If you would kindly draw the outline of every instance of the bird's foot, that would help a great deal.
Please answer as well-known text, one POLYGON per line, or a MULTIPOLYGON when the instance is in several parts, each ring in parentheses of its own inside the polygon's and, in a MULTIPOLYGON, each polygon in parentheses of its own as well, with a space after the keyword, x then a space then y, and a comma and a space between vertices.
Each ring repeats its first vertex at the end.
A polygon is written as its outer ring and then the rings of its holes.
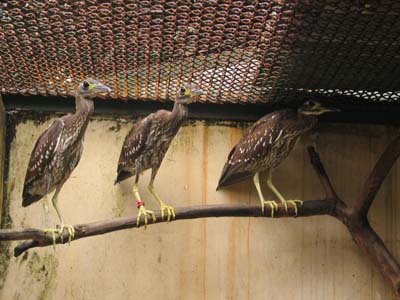
POLYGON ((68 245, 70 245, 71 240, 73 240, 75 236, 75 231, 74 226, 65 224, 61 224, 58 229, 58 233, 60 237, 61 241, 62 244, 63 242, 63 234, 64 228, 66 228, 69 234, 68 237, 68 245))
POLYGON ((43 231, 45 234, 50 233, 51 233, 53 242, 53 248, 55 252, 56 240, 56 232, 58 235, 59 230, 56 228, 44 228, 43 231))
POLYGON ((167 213, 167 221, 169 222, 172 220, 170 219, 175 219, 175 212, 173 207, 165 204, 162 202, 161 201, 160 208, 162 220, 164 220, 164 216, 165 214, 164 212, 166 209, 167 213))
POLYGON ((271 210, 271 216, 273 219, 275 211, 279 210, 278 209, 278 205, 275 200, 271 200, 269 201, 262 201, 262 214, 264 214, 264 209, 265 205, 269 205, 271 210))
POLYGON ((141 218, 143 215, 145 229, 148 223, 148 216, 150 215, 153 221, 153 223, 156 222, 156 219, 154 211, 148 210, 144 207, 144 202, 140 201, 138 201, 137 204, 139 211, 137 216, 137 220, 136 224, 138 228, 140 225, 141 218))
POLYGON ((285 207, 285 211, 288 212, 288 204, 289 204, 293 205, 295 216, 299 215, 298 214, 298 208, 297 203, 300 207, 301 206, 303 205, 303 201, 301 200, 286 200, 284 203, 285 207))

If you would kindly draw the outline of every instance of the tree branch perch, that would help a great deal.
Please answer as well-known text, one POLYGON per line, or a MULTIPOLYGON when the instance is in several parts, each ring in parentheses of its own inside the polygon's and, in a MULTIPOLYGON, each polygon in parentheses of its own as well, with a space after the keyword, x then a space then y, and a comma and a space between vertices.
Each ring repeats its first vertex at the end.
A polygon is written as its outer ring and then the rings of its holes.
POLYGON ((321 184, 323 187, 325 191, 326 195, 328 199, 332 199, 335 201, 340 201, 332 184, 325 170, 325 168, 322 163, 319 156, 314 147, 311 146, 307 147, 307 148, 311 163, 320 180, 321 184))
POLYGON ((367 217, 369 209, 378 191, 387 175, 400 154, 400 135, 388 146, 377 162, 374 168, 365 183, 361 194, 352 207, 347 206, 343 200, 338 197, 320 159, 318 154, 312 146, 308 148, 311 162, 320 179, 321 182, 328 196, 332 196, 336 204, 334 210, 333 216, 345 224, 351 235, 354 241, 370 258, 377 266, 380 270, 382 274, 392 287, 397 299, 400 299, 400 266, 397 260, 388 250, 381 239, 369 224, 367 217))
POLYGON ((366 220, 369 209, 387 175, 398 158, 400 154, 400 135, 388 145, 386 149, 377 162, 374 168, 370 174, 364 185, 363 191, 360 196, 356 201, 353 206, 353 213, 355 217, 366 220))
MULTIPOLYGON (((180 220, 191 219, 215 217, 270 217, 271 213, 269 207, 265 207, 265 215, 262 214, 260 206, 230 205, 209 205, 205 206, 184 207, 175 209, 176 217, 172 222, 180 220)), ((31 248, 48 246, 53 244, 51 233, 45 233, 39 229, 23 229, 21 230, 7 229, 5 230, 0 230, 0 241, 19 240, 29 240, 18 245, 14 250, 14 256, 19 256, 25 251, 31 248)), ((75 225, 75 237, 73 241, 83 238, 131 228, 137 228, 136 221, 137 216, 115 218, 113 219, 86 224, 75 225)), ((319 200, 305 201, 303 206, 299 208, 298 217, 303 217, 329 214, 333 211, 334 205, 333 201, 319 200)), ((275 218, 289 217, 294 217, 294 210, 290 208, 287 214, 284 209, 283 205, 279 205, 279 209, 274 215, 275 218)), ((56 237, 56 244, 66 243, 68 240, 68 233, 65 229, 62 237, 56 237)), ((156 214, 157 222, 148 224, 148 226, 160 223, 167 221, 162 219, 159 210, 156 214)))

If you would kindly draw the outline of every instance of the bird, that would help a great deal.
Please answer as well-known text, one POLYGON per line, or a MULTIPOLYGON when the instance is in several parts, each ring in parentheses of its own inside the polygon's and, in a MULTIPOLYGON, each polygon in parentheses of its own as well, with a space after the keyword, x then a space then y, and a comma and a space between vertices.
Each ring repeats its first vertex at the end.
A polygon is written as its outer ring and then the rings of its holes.
POLYGON ((58 196, 62 187, 80 161, 83 149, 84 135, 94 108, 94 104, 92 98, 100 94, 108 93, 112 90, 107 86, 94 79, 88 78, 78 84, 75 95, 75 101, 76 109, 75 113, 63 116, 55 120, 39 137, 31 153, 25 178, 22 196, 22 206, 26 207, 44 198, 43 204, 45 217, 45 232, 51 232, 53 239, 53 246, 55 246, 55 234, 59 235, 62 240, 64 227, 69 232, 68 243, 73 239, 75 234, 74 227, 66 224, 58 205, 58 196), (48 227, 48 215, 49 211, 47 195, 54 191, 52 202, 60 221, 59 227, 54 229, 48 227))
POLYGON ((146 170, 151 169, 151 176, 148 188, 150 192, 160 205, 161 216, 164 220, 165 210, 168 216, 167 221, 175 218, 174 208, 164 203, 156 192, 154 186, 154 180, 165 155, 173 139, 188 116, 188 104, 192 103, 195 97, 205 93, 203 91, 191 84, 183 84, 177 93, 174 105, 172 111, 163 110, 159 110, 136 122, 125 138, 120 154, 117 170, 117 176, 114 185, 135 175, 135 181, 133 187, 133 191, 136 201, 136 205, 139 210, 137 218, 137 226, 139 226, 142 215, 146 227, 150 215, 154 223, 156 220, 154 212, 145 208, 145 204, 142 200, 139 193, 138 184, 140 174, 146 170))
POLYGON ((264 215, 264 206, 269 205, 271 209, 271 217, 274 217, 274 211, 278 211, 278 204, 274 201, 265 201, 260 187, 259 174, 264 171, 268 171, 267 181, 267 185, 283 205, 287 213, 288 210, 288 204, 292 204, 296 216, 298 212, 297 204, 301 205, 304 203, 300 200, 286 200, 272 183, 272 172, 289 154, 294 147, 300 136, 312 129, 318 124, 318 116, 324 113, 329 112, 340 111, 338 109, 325 107, 319 101, 309 100, 297 109, 290 109, 275 111, 264 116, 245 132, 240 140, 231 150, 225 163, 218 183, 217 190, 221 188, 252 177, 261 203, 262 212, 264 215))

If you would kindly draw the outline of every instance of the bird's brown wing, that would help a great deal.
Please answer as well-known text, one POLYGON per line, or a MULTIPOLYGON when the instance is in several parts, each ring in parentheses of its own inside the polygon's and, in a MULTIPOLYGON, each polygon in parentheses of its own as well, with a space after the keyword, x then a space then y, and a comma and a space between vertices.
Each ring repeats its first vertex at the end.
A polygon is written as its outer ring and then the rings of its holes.
POLYGON ((281 111, 276 111, 268 114, 261 118, 252 125, 243 135, 242 139, 246 138, 249 135, 256 134, 254 133, 258 130, 262 130, 269 129, 273 132, 277 129, 282 129, 279 127, 282 127, 283 123, 284 122, 294 117, 296 113, 294 110, 279 110, 281 111))
POLYGON ((253 176, 256 172, 249 167, 250 165, 257 166, 257 162, 270 154, 271 149, 279 142, 287 137, 291 134, 292 130, 290 121, 296 112, 289 110, 284 110, 271 113, 258 120, 253 126, 246 131, 236 146, 232 149, 224 166, 217 189, 246 179, 253 176))
POLYGON ((146 140, 151 128, 152 121, 151 115, 136 122, 125 138, 121 151, 118 163, 117 172, 118 174, 116 179, 115 184, 128 178, 134 175, 136 175, 130 171, 135 167, 135 161, 142 153, 146 146, 146 140))
POLYGON ((159 124, 165 120, 169 112, 164 110, 160 110, 149 115, 144 119, 137 121, 126 137, 122 148, 118 164, 117 172, 118 174, 115 184, 135 175, 132 171, 136 167, 135 162, 144 152, 153 147, 152 143, 156 140, 154 137, 163 126, 159 124))
POLYGON ((232 166, 229 162, 231 159, 236 150, 237 146, 237 145, 233 147, 228 155, 227 161, 224 166, 222 171, 218 185, 216 189, 217 190, 218 190, 222 187, 230 185, 244 180, 254 175, 253 173, 249 172, 242 172, 236 173, 232 172, 232 166))
POLYGON ((41 199, 45 195, 40 195, 32 192, 30 189, 36 181, 41 179, 47 167, 53 158, 59 145, 64 128, 64 123, 61 119, 57 119, 44 131, 38 139, 31 153, 30 159, 29 161, 24 183, 23 196, 23 201, 22 205, 25 207, 41 199))

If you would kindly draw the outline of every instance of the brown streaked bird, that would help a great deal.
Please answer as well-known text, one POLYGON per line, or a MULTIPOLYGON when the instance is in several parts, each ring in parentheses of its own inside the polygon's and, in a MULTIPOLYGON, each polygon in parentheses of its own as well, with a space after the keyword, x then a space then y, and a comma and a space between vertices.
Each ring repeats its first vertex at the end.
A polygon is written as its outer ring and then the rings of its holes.
POLYGON ((175 213, 173 207, 166 205, 160 198, 156 192, 153 183, 163 159, 169 147, 171 142, 186 119, 188 115, 188 109, 187 105, 193 102, 193 98, 204 92, 190 84, 184 84, 177 93, 175 103, 172 111, 160 110, 136 122, 126 137, 120 154, 117 171, 118 174, 114 184, 116 184, 135 175, 135 181, 133 187, 133 191, 139 211, 137 219, 137 225, 138 227, 142 215, 146 226, 149 214, 155 222, 155 216, 154 212, 146 209, 139 193, 138 186, 139 177, 142 172, 148 169, 152 170, 150 182, 148 188, 150 192, 159 203, 162 217, 164 219, 164 211, 167 210, 168 221, 175 217, 175 213))
POLYGON ((69 243, 74 237, 74 226, 64 224, 64 219, 58 206, 58 195, 63 185, 66 181, 79 162, 83 149, 83 144, 84 136, 89 120, 94 108, 94 106, 92 98, 100 94, 108 93, 112 90, 96 80, 88 78, 78 85, 75 96, 76 112, 57 119, 44 131, 38 139, 31 154, 25 179, 23 191, 23 198, 22 207, 28 206, 44 197, 43 205, 45 213, 45 225, 48 226, 48 204, 46 195, 55 190, 54 194, 52 198, 52 202, 61 223, 59 228, 53 229, 45 229, 45 232, 51 232, 55 244, 55 233, 59 234, 62 238, 62 233, 65 227, 69 234, 69 243))
POLYGON ((272 170, 278 166, 288 155, 294 147, 300 136, 315 127, 318 122, 318 115, 327 112, 338 111, 337 109, 329 108, 323 106, 318 101, 307 101, 297 110, 281 110, 268 114, 256 122, 251 128, 246 131, 241 139, 233 148, 229 153, 227 161, 224 166, 217 189, 246 179, 252 177, 261 203, 263 214, 265 203, 271 207, 271 216, 274 217, 274 212, 279 207, 275 201, 265 201, 260 186, 259 177, 259 173, 268 170, 267 185, 270 189, 283 204, 287 212, 288 202, 294 206, 295 213, 297 216, 297 204, 303 205, 301 200, 286 200, 275 187, 272 182, 272 170))

